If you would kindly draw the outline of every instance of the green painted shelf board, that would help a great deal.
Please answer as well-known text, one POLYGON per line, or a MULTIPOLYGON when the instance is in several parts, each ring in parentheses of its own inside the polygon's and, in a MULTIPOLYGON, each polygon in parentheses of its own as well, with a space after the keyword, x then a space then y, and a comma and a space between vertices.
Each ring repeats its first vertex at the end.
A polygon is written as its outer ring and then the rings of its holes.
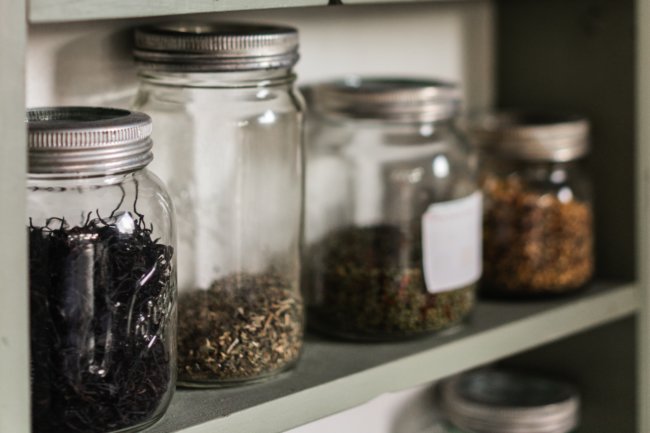
POLYGON ((280 432, 361 404, 381 394, 422 384, 532 348, 636 313, 640 306, 638 285, 600 282, 581 295, 563 299, 528 302, 481 301, 469 322, 453 332, 421 339, 389 344, 365 344, 333 341, 308 334, 303 357, 294 371, 269 382, 237 388, 214 390, 181 390, 177 392, 165 417, 147 433, 200 433, 225 432, 229 433, 280 432))
POLYGON ((351 5, 358 4, 369 4, 390 3, 397 3, 406 1, 411 2, 437 1, 446 1, 444 0, 341 0, 341 3, 345 5, 347 4, 351 5))
POLYGON ((178 0, 38 0, 30 0, 29 5, 29 21, 33 23, 44 23, 112 19, 135 18, 229 11, 326 5, 329 0, 194 0, 190 1, 178 0))

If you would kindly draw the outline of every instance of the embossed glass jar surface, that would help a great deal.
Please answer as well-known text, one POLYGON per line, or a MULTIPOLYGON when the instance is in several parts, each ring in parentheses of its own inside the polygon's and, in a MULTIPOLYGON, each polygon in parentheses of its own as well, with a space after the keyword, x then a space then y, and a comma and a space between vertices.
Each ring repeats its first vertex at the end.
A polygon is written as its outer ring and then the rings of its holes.
POLYGON ((28 115, 29 141, 29 169, 27 185, 31 332, 32 416, 34 432, 121 432, 144 428, 161 417, 169 403, 175 386, 176 368, 176 295, 174 228, 171 203, 161 182, 145 168, 152 158, 151 119, 144 114, 104 108, 62 107, 29 110, 28 115))

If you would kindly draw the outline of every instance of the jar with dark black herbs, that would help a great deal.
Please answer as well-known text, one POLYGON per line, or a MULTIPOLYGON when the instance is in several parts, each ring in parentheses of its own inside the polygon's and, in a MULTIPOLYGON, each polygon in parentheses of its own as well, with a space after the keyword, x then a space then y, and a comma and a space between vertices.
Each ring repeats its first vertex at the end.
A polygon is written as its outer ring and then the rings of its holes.
POLYGON ((479 117, 472 127, 475 137, 483 152, 482 188, 485 196, 483 253, 484 269, 481 288, 486 294, 523 297, 572 293, 586 286, 594 272, 593 248, 594 244, 591 184, 578 163, 588 152, 588 121, 579 116, 562 116, 528 113, 503 113, 479 117))
POLYGON ((135 55, 139 65, 140 87, 134 107, 150 114, 157 126, 154 133, 157 149, 152 169, 169 185, 179 223, 179 305, 178 368, 180 385, 193 387, 229 386, 270 378, 293 367, 299 359, 303 341, 304 316, 299 284, 303 194, 302 142, 303 100, 295 88, 293 68, 298 59, 298 33, 294 28, 280 26, 214 23, 181 23, 137 29, 135 37, 135 55))
POLYGON ((99 433, 142 429, 161 417, 169 403, 175 386, 176 370, 176 291, 174 229, 171 203, 161 182, 145 168, 152 159, 151 120, 146 114, 114 109, 78 107, 32 109, 28 111, 29 167, 27 189, 28 216, 31 338, 32 426, 38 433, 59 432, 99 433))
POLYGON ((320 84, 309 89, 309 138, 307 157, 306 241, 303 279, 307 296, 310 325, 319 331, 345 338, 368 340, 389 340, 421 335, 451 327, 463 321, 473 309, 475 285, 481 273, 480 241, 481 198, 476 179, 474 154, 453 123, 460 102, 456 85, 431 80, 351 78, 347 80, 320 84))

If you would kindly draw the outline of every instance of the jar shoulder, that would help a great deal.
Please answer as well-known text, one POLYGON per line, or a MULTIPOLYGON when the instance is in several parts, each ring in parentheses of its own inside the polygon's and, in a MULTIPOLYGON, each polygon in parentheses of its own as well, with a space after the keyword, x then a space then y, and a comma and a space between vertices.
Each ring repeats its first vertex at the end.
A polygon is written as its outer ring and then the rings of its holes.
POLYGON ((292 85, 274 86, 254 88, 224 88, 167 86, 147 84, 141 84, 131 104, 133 109, 148 112, 185 112, 197 116, 203 114, 207 115, 217 113, 223 116, 232 115, 236 116, 243 112, 254 110, 262 111, 269 110, 288 112, 303 113, 305 109, 304 99, 298 89, 292 85))
POLYGON ((546 163, 502 162, 486 159, 481 168, 481 182, 487 193, 502 190, 520 191, 539 196, 550 194, 563 199, 590 201, 593 195, 591 178, 581 164, 577 162, 567 163, 546 163))
POLYGON ((62 221, 72 227, 77 226, 81 227, 89 221, 97 218, 109 223, 121 214, 128 213, 135 219, 142 218, 143 222, 154 225, 154 230, 161 239, 171 241, 174 229, 173 216, 174 212, 172 203, 164 185, 156 176, 147 170, 143 169, 132 173, 89 178, 71 179, 57 179, 29 178, 27 185, 27 207, 31 225, 46 226, 52 218, 62 221))

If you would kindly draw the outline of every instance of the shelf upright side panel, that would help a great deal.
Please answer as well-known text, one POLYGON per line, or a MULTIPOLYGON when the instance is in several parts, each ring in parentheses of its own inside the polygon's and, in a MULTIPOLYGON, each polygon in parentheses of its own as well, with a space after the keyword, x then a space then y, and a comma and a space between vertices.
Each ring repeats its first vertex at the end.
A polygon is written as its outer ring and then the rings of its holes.
POLYGON ((638 235, 637 242, 638 253, 637 255, 642 305, 637 335, 639 339, 638 373, 639 377, 638 386, 639 415, 638 417, 639 433, 650 432, 650 278, 650 230, 648 226, 650 219, 650 2, 645 0, 638 0, 636 4, 637 10, 637 98, 637 187, 638 216, 637 231, 638 235))
MULTIPOLYGON (((593 179, 594 192, 597 277, 611 279, 633 279, 636 274, 636 185, 634 173, 636 166, 636 120, 635 103, 637 95, 634 79, 636 75, 635 26, 636 17, 635 0, 602 1, 598 0, 571 1, 561 0, 497 0, 497 99, 499 108, 529 108, 563 113, 570 112, 585 114, 591 121, 591 148, 589 156, 581 162, 593 179)), ((637 0, 642 4, 648 0, 637 0)))
POLYGON ((147 17, 199 13, 243 10, 326 5, 328 0, 196 0, 190 1, 174 0, 36 0, 30 0, 29 19, 32 23, 76 21, 106 19, 147 17))
POLYGON ((26 0, 0 1, 0 130, 2 134, 0 145, 0 239, 2 243, 0 250, 0 385, 0 433, 26 433, 30 431, 29 400, 29 353, 27 263, 25 218, 26 136, 25 119, 25 71, 26 29, 26 0))

